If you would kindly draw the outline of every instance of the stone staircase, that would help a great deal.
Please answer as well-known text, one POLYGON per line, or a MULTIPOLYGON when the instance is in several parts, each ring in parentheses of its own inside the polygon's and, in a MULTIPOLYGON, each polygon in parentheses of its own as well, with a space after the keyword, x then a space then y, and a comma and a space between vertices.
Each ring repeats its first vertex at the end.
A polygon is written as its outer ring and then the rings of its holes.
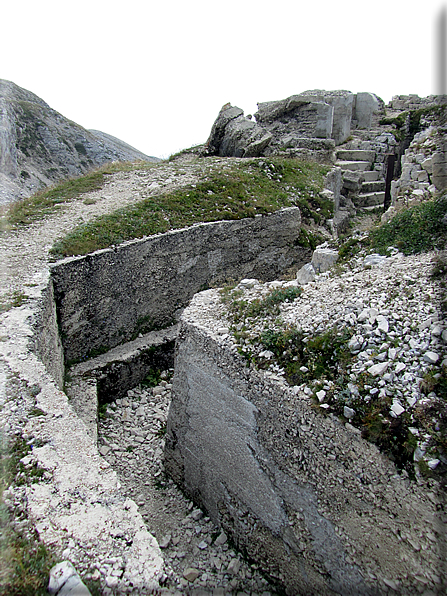
POLYGON ((340 149, 336 151, 337 159, 336 165, 342 169, 342 172, 349 171, 358 173, 360 181, 363 179, 359 192, 350 197, 356 207, 370 209, 383 205, 385 196, 385 181, 382 177, 381 172, 376 168, 376 152, 372 150, 360 149, 340 149))

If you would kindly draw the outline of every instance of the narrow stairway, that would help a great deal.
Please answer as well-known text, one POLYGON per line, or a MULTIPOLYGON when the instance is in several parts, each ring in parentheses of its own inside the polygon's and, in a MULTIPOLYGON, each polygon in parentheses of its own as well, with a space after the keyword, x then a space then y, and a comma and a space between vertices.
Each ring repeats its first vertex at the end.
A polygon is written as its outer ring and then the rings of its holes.
POLYGON ((336 165, 340 167, 343 171, 359 172, 361 185, 359 192, 350 197, 357 208, 371 209, 383 205, 385 196, 385 181, 380 170, 377 168, 376 155, 376 151, 369 149, 340 149, 336 151, 337 160, 336 165))

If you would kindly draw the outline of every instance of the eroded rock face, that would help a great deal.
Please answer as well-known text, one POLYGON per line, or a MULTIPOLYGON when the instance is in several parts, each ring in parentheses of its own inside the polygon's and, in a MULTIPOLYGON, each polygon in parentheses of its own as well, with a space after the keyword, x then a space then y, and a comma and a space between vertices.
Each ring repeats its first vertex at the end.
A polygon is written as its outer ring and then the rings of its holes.
POLYGON ((335 91, 313 90, 291 96, 283 100, 258 103, 258 110, 255 116, 256 122, 246 117, 240 108, 226 104, 221 110, 214 124, 204 152, 211 155, 242 157, 268 156, 278 154, 326 162, 332 162, 334 147, 344 142, 350 135, 352 126, 371 127, 373 115, 379 108, 379 100, 372 93, 360 93, 358 99, 357 113, 355 109, 357 96, 348 91, 335 91), (353 121, 353 114, 358 119, 353 121))
POLYGON ((239 108, 230 104, 226 104, 222 108, 212 128, 209 139, 206 144, 206 153, 210 155, 217 155, 225 157, 255 157, 259 156, 272 139, 272 135, 263 128, 244 116, 244 112, 239 108))
POLYGON ((5 204, 31 195, 43 188, 64 179, 81 175, 96 167, 112 161, 158 161, 157 158, 149 157, 118 139, 97 131, 89 131, 70 121, 56 111, 34 94, 6 80, 0 80, 0 204, 5 204))
POLYGON ((323 101, 317 101, 313 98, 308 98, 301 95, 294 95, 284 100, 272 102, 258 103, 258 112, 255 114, 256 120, 275 132, 275 136, 294 133, 299 137, 322 138, 331 138, 333 122, 333 107, 323 101))

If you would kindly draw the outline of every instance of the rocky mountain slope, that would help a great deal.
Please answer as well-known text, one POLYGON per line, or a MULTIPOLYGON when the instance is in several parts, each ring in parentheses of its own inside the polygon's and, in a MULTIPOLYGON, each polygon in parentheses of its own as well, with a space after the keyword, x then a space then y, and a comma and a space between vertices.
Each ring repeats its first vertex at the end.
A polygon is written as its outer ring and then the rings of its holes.
POLYGON ((79 176, 108 162, 141 160, 156 162, 158 158, 150 157, 114 137, 98 131, 90 131, 69 120, 54 110, 39 97, 9 81, 0 80, 0 205, 12 202, 31 195, 43 188, 67 178, 79 176))

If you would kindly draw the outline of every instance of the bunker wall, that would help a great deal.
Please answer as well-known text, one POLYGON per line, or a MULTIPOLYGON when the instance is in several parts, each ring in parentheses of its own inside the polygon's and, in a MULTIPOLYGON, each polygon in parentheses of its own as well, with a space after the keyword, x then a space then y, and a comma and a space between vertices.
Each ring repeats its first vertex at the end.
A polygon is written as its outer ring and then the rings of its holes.
POLYGON ((398 474, 394 464, 363 438, 358 430, 342 423, 334 416, 326 416, 316 411, 307 397, 300 397, 280 379, 249 367, 231 342, 219 335, 217 318, 215 329, 200 320, 203 309, 213 310, 212 290, 198 295, 183 314, 176 350, 173 396, 168 421, 165 454, 166 469, 176 482, 232 536, 234 542, 279 582, 288 594, 319 594, 361 595, 388 594, 390 585, 398 586, 401 594, 414 594, 417 582, 413 577, 425 569, 432 569, 434 576, 444 576, 445 537, 441 515, 442 497, 425 491, 415 483, 398 474))
POLYGON ((299 263, 305 253, 298 243, 301 220, 299 208, 287 208, 269 215, 249 219, 202 224, 131 242, 82 257, 68 258, 55 264, 51 270, 60 331, 64 347, 66 362, 82 361, 151 331, 169 326, 180 309, 184 308, 195 293, 213 284, 221 284, 228 280, 246 277, 255 277, 266 281, 275 279, 294 263, 299 263))

